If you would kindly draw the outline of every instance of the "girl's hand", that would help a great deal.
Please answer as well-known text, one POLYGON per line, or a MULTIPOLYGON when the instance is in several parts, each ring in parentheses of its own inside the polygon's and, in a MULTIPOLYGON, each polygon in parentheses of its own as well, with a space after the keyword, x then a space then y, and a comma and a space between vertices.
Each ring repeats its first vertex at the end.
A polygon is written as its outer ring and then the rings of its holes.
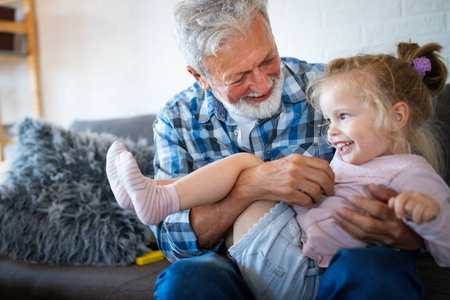
POLYGON ((401 219, 405 218, 413 221, 417 225, 434 220, 440 212, 440 206, 435 200, 420 192, 412 191, 407 191, 394 197, 390 198, 388 203, 389 207, 394 209, 397 218, 401 219))
POLYGON ((349 208, 339 208, 335 216, 336 223, 355 238, 364 242, 374 245, 382 245, 397 249, 408 250, 416 250, 424 245, 423 239, 412 229, 401 220, 397 218, 393 209, 389 207, 387 202, 391 197, 395 197, 397 193, 370 183, 369 190, 372 196, 379 201, 371 200, 360 196, 356 196, 351 200, 354 205, 365 213, 360 214, 349 208))

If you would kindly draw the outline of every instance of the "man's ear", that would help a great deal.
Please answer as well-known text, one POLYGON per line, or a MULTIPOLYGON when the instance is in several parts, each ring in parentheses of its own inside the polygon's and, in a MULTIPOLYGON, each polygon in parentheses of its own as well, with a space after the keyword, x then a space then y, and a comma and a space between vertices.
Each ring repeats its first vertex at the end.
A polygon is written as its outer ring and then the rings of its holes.
POLYGON ((408 105, 404 102, 400 101, 393 105, 392 110, 393 108, 394 121, 393 125, 391 128, 393 131, 402 127, 405 126, 409 118, 409 109, 408 105))
POLYGON ((210 88, 210 86, 206 79, 191 67, 189 66, 186 67, 186 68, 189 73, 194 77, 196 81, 198 81, 201 87, 206 91, 208 91, 210 88))

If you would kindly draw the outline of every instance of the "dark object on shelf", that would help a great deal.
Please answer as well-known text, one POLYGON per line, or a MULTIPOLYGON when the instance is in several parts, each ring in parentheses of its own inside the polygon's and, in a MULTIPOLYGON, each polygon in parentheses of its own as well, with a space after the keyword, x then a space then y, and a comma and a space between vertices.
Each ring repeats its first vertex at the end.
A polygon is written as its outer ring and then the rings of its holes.
MULTIPOLYGON (((11 33, 8 33, 0 32, 0 51, 14 51, 14 43, 15 35, 11 33)), ((0 20, 15 21, 15 9, 7 7, 0 6, 0 20)))

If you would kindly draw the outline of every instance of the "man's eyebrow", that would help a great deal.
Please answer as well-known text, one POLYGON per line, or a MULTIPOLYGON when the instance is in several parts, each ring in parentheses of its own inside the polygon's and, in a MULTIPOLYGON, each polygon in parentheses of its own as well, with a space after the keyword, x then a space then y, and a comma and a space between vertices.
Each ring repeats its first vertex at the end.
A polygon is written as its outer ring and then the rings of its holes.
POLYGON ((273 56, 275 55, 276 51, 276 47, 272 48, 272 49, 263 60, 261 64, 268 60, 270 60, 274 58, 273 56))

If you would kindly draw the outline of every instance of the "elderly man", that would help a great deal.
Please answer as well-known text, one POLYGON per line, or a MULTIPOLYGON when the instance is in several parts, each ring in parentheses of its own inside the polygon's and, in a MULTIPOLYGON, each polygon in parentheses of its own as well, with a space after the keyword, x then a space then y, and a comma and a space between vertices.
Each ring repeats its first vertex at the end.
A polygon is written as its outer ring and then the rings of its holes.
MULTIPOLYGON (((178 45, 188 64, 187 70, 197 80, 192 86, 178 94, 162 109, 154 126, 156 147, 155 166, 157 179, 166 179, 185 175, 207 164, 238 152, 251 152, 263 159, 266 163, 242 173, 231 193, 220 202, 171 215, 157 226, 152 227, 160 248, 168 259, 176 262, 161 274, 156 284, 155 298, 164 299, 252 299, 253 295, 234 262, 228 258, 223 246, 223 238, 238 216, 250 212, 266 213, 257 200, 282 201, 307 207, 320 200, 323 193, 332 195, 334 180, 328 164, 318 163, 319 159, 331 160, 332 150, 321 136, 320 129, 322 118, 305 100, 305 90, 309 79, 323 72, 323 66, 308 63, 292 58, 280 58, 272 32, 267 11, 267 0, 185 0, 178 4, 175 14, 178 45)), ((337 298, 350 299, 364 295, 376 299, 387 296, 397 298, 399 291, 403 298, 416 299, 420 297, 422 287, 404 252, 391 250, 385 247, 370 247, 363 249, 348 249, 338 252, 326 272, 317 276, 316 286, 306 298, 337 298)), ((375 245, 385 245, 406 250, 417 249, 423 244, 422 240, 402 222, 397 220, 384 202, 358 198, 355 205, 365 211, 364 216, 349 210, 339 211, 336 218, 338 223, 354 237, 375 245)), ((390 192, 371 187, 372 196, 385 201, 390 192)), ((247 222, 251 225, 259 220, 250 218, 247 222)), ((270 284, 280 279, 274 277, 270 284)))

